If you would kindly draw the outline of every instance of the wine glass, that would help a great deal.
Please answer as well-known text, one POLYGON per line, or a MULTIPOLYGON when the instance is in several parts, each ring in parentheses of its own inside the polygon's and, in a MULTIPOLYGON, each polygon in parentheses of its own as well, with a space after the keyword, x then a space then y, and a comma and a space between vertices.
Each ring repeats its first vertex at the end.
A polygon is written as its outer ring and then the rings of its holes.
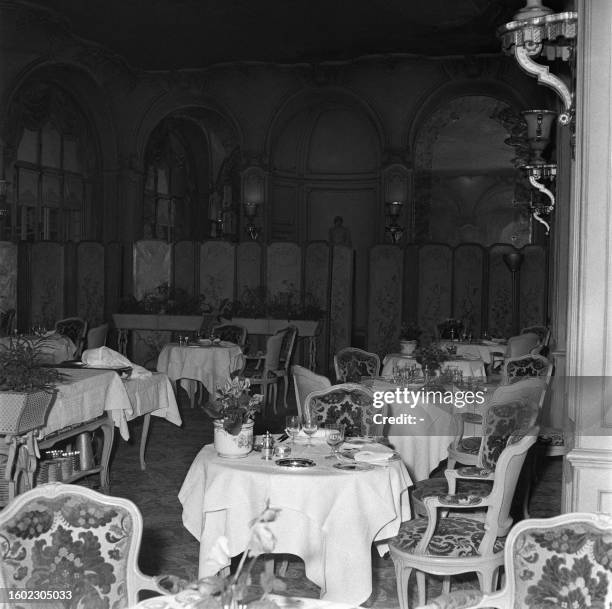
POLYGON ((292 440, 292 447, 295 448, 295 439, 300 430, 302 426, 299 416, 292 415, 286 417, 286 432, 291 436, 292 440))
POLYGON ((337 424, 328 424, 324 427, 326 432, 325 434, 327 443, 331 449, 331 454, 325 458, 327 459, 336 458, 337 453, 337 449, 344 440, 344 426, 337 424))
POLYGON ((318 428, 318 424, 315 416, 311 412, 307 412, 304 414, 302 428, 308 437, 308 441, 307 446, 312 446, 312 437, 316 432, 318 428))

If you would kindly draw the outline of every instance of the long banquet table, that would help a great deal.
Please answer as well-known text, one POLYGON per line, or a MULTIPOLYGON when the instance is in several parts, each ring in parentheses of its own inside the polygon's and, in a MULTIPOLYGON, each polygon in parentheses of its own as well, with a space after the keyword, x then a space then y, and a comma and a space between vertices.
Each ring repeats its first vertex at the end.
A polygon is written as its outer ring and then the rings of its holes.
POLYGON ((316 466, 302 470, 280 468, 274 461, 263 461, 260 453, 253 452, 243 459, 225 459, 217 456, 213 446, 206 446, 199 452, 190 468, 179 493, 179 499, 183 506, 183 524, 200 543, 199 577, 207 576, 205 560, 218 537, 228 537, 231 555, 237 555, 246 548, 250 524, 258 515, 269 499, 271 507, 281 508, 277 518, 270 526, 277 540, 275 552, 298 555, 304 560, 307 577, 321 588, 321 599, 358 605, 369 597, 372 587, 371 544, 380 541, 379 552, 385 552, 384 540, 397 534, 401 522, 411 517, 407 489, 412 483, 401 461, 364 471, 341 471, 331 466, 337 461, 323 459, 329 452, 327 445, 315 439, 313 447, 297 446, 293 456, 306 456, 316 461, 316 466))

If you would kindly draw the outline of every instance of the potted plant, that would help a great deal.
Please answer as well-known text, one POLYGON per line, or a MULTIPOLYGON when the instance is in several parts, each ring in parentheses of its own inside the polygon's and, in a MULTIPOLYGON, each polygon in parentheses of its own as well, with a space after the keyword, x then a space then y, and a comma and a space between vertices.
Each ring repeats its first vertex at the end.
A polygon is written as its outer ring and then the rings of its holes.
POLYGON ((0 434, 17 435, 26 433, 44 425, 47 413, 56 394, 55 386, 61 377, 57 369, 41 366, 40 360, 45 341, 41 339, 34 340, 17 337, 10 339, 9 344, 0 344, 0 434))
POLYGON ((214 419, 214 444, 219 456, 231 458, 245 457, 253 448, 253 418, 260 410, 263 396, 259 394, 250 395, 250 379, 236 378, 227 380, 223 388, 217 388, 216 397, 204 410, 214 419))
POLYGON ((416 360, 422 366, 423 370, 427 370, 431 373, 438 371, 440 368, 442 363, 449 359, 449 355, 447 351, 433 343, 430 344, 418 349, 415 353, 416 360))
POLYGON ((414 321, 402 323, 400 331, 400 345, 401 353, 405 355, 412 355, 416 348, 422 331, 414 321))

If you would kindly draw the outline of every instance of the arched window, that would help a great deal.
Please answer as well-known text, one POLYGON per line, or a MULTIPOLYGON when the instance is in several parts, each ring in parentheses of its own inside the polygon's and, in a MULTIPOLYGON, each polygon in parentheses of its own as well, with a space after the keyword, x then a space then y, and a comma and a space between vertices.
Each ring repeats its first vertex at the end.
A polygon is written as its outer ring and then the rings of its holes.
POLYGON ((37 83, 26 88, 18 94, 11 108, 12 121, 16 134, 16 149, 13 178, 13 202, 9 221, 7 225, 8 238, 34 241, 41 240, 76 241, 99 238, 101 228, 96 220, 94 201, 99 195, 98 166, 95 141, 89 124, 80 108, 68 94, 54 85, 45 83, 37 83))
POLYGON ((180 127, 175 119, 166 119, 156 127, 149 140, 146 151, 146 177, 144 193, 143 228, 144 238, 155 238, 171 241, 191 238, 192 224, 194 220, 193 203, 196 197, 196 189, 192 156, 189 145, 182 136, 180 127))

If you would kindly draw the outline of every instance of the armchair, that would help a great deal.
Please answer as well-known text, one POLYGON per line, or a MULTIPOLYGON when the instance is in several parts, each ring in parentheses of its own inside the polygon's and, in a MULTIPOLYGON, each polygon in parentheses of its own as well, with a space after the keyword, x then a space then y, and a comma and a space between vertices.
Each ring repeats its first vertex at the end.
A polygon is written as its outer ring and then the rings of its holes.
POLYGON ((546 357, 535 354, 529 354, 518 357, 510 357, 506 359, 503 367, 501 385, 508 385, 517 382, 526 377, 544 377, 549 384, 553 369, 553 364, 546 357))
POLYGON ((56 322, 55 327, 55 333, 68 337, 74 344, 76 349, 72 357, 80 358, 83 348, 85 340, 87 334, 88 322, 82 318, 76 317, 69 317, 56 322))
POLYGON ((474 609, 485 608, 512 609, 519 606, 528 609, 567 607, 605 607, 612 597, 612 572, 610 566, 610 557, 612 553, 612 516, 590 513, 568 513, 553 518, 524 520, 513 528, 508 537, 504 553, 506 583, 499 592, 483 594, 480 590, 463 590, 443 595, 419 609, 474 609))
POLYGON ((330 380, 325 376, 317 374, 308 369, 298 365, 295 365, 291 367, 292 372, 295 392, 298 416, 302 417, 302 407, 307 397, 311 392, 326 389, 332 386, 330 380))
POLYGON ((62 602, 50 601, 43 606, 98 607, 127 607, 137 603, 139 591, 147 589, 163 594, 168 592, 160 584, 161 578, 150 577, 141 573, 137 565, 142 532, 142 517, 137 507, 129 500, 105 495, 81 486, 54 483, 42 485, 19 496, 0 512, 0 589, 17 591, 28 589, 65 591, 71 593, 71 598, 62 602))
MULTIPOLYGON (((448 592, 450 588, 450 576, 476 571, 481 589, 490 593, 494 588, 498 573, 504 559, 503 548, 513 521, 509 514, 514 490, 527 452, 536 440, 537 428, 532 428, 523 432, 510 435, 498 459, 495 470, 472 467, 446 471, 449 488, 449 494, 426 497, 423 502, 428 517, 419 517, 403 523, 397 536, 389 541, 390 552, 396 571, 398 596, 401 609, 408 609, 408 588, 411 571, 415 569, 420 604, 426 604, 425 573, 444 576, 444 591, 448 592), (458 479, 477 480, 488 480, 492 482, 491 490, 487 495, 479 496, 463 493, 454 493, 458 479), (476 508, 481 514, 471 514, 476 508)), ((499 450, 500 446, 496 444, 493 448, 494 453, 499 450)))
POLYGON ((354 347, 347 347, 340 350, 334 357, 334 365, 337 381, 341 383, 358 383, 363 375, 373 377, 379 375, 380 365, 380 359, 377 354, 368 352, 354 347))

